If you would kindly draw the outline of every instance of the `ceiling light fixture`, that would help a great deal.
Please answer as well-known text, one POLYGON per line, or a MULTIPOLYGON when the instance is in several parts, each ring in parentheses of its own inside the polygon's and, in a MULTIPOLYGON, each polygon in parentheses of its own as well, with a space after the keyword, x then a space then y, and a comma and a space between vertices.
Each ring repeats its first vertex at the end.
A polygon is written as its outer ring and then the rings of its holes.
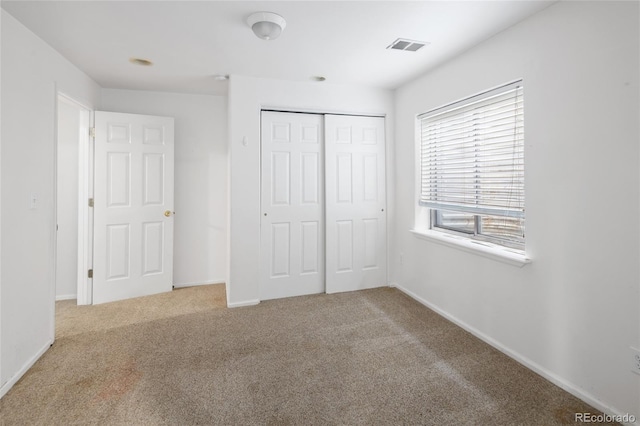
POLYGON ((286 20, 281 16, 271 12, 255 12, 247 18, 247 24, 249 25, 256 36, 264 40, 274 40, 279 36, 286 26, 286 20))

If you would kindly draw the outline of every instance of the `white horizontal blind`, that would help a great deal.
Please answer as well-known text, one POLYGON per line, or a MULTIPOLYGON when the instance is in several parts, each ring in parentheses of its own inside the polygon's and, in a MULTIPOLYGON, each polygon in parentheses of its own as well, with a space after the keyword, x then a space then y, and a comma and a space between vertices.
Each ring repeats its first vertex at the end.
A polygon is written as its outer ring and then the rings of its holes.
POLYGON ((516 82, 418 116, 421 129, 421 189, 420 204, 431 208, 464 212, 480 215, 489 215, 524 218, 524 137, 523 114, 523 90, 521 82, 516 82))

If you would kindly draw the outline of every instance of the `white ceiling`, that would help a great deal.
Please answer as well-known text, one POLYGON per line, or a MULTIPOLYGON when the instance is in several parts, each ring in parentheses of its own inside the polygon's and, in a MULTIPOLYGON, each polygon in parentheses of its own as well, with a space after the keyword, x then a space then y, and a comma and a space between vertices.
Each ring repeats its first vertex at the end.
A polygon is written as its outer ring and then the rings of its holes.
POLYGON ((392 89, 550 5, 555 1, 273 1, 16 1, 2 0, 3 8, 95 80, 101 87, 195 93, 226 94, 227 83, 213 80, 214 74, 241 75, 303 81, 320 74, 332 83, 361 85, 392 89), (246 18, 255 11, 270 11, 282 15, 287 21, 286 28, 278 40, 266 41, 257 38, 246 23, 246 18), (416 53, 384 49, 398 37, 431 42, 416 53), (145 58, 155 62, 151 68, 130 64, 131 57, 145 58))

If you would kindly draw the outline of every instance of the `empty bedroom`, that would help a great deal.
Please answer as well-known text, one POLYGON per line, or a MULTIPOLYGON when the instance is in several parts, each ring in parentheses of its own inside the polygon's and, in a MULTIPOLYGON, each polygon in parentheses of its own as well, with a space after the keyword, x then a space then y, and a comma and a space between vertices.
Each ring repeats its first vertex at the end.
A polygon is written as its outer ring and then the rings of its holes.
POLYGON ((523 425, 640 424, 640 1, 61 1, 1 0, 0 33, 0 425, 391 424, 458 425, 523 425))

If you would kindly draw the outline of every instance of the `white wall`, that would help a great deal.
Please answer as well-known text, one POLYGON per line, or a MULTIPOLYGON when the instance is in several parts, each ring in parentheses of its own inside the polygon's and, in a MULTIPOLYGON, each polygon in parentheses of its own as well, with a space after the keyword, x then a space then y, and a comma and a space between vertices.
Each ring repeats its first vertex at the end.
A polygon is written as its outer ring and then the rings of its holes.
POLYGON ((70 102, 66 101, 64 97, 59 97, 57 107, 58 122, 57 126, 57 231, 56 270, 56 300, 75 299, 77 294, 77 267, 78 245, 78 194, 80 111, 77 106, 70 102))
POLYGON ((0 330, 0 396, 4 394, 39 356, 48 348, 54 337, 54 299, 55 295, 54 270, 54 166, 56 89, 89 106, 98 104, 100 94, 98 85, 72 65, 3 10, 1 12, 1 78, 2 94, 1 103, 2 139, 1 188, 2 225, 1 260, 2 267, 0 280, 2 287, 0 330), (29 194, 37 194, 36 209, 29 209, 29 194))
MULTIPOLYGON (((259 302, 259 254, 260 216, 260 111, 262 107, 289 110, 311 110, 317 112, 336 112, 386 114, 387 152, 393 152, 393 92, 384 90, 335 85, 324 83, 291 82, 234 75, 230 78, 229 101, 230 207, 230 268, 227 289, 228 306, 237 306, 259 302), (246 139, 246 146, 242 143, 246 139)), ((387 197, 391 201, 394 193, 388 190, 387 197)), ((392 212, 389 212, 388 220, 392 220, 392 212)), ((389 154, 388 165, 392 158, 389 154)))
POLYGON ((397 91, 396 106, 396 224, 392 278, 400 287, 597 407, 612 412, 633 414, 640 420, 640 376, 630 372, 630 346, 640 347, 640 274, 637 266, 640 253, 639 116, 639 17, 638 2, 561 2, 492 38, 397 91), (520 268, 417 238, 408 231, 413 227, 417 204, 415 178, 416 161, 415 118, 418 114, 517 78, 525 79, 526 247, 534 262, 520 268))
POLYGON ((175 117, 175 207, 174 250, 174 286, 183 286, 226 282, 227 248, 227 108, 227 98, 222 96, 181 94, 125 90, 103 89, 100 110, 175 117))

